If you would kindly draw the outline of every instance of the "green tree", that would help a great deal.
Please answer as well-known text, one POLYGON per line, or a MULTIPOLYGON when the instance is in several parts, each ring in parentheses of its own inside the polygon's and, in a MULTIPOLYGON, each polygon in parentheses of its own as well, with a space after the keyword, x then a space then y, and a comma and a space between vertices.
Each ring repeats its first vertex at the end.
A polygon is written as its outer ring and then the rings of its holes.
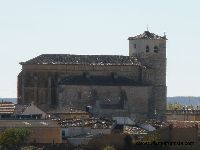
POLYGON ((182 110, 184 105, 183 105, 179 103, 167 103, 167 110, 182 110))
POLYGON ((3 149, 16 149, 16 147, 25 142, 25 140, 29 137, 31 132, 30 131, 29 129, 25 128, 8 128, 10 129, 6 129, 3 133, 0 134, 0 145, 1 145, 3 149))

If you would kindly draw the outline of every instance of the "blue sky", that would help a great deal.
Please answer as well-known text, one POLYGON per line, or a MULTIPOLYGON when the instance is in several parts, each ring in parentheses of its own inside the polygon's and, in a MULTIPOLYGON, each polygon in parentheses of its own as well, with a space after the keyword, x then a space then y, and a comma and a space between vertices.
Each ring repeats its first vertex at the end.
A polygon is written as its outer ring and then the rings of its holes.
POLYGON ((200 96, 199 88, 200 80, 200 71, 199 67, 200 63, 200 48, 199 44, 200 40, 200 8, 200 1, 196 0, 166 0, 168 1, 154 0, 149 1, 141 0, 60 0, 0 0, 0 68, 1 72, 0 85, 0 97, 17 97, 17 76, 21 69, 19 63, 30 59, 44 53, 97 54, 103 54, 128 55, 128 42, 127 38, 141 33, 146 29, 147 23, 150 31, 162 36, 165 31, 168 39, 167 44, 167 76, 168 96, 200 96))

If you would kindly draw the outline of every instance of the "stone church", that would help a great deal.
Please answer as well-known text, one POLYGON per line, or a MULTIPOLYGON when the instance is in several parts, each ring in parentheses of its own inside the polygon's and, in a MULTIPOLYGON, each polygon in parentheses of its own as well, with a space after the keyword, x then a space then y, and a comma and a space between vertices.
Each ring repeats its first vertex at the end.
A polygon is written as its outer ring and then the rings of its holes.
POLYGON ((165 35, 161 36, 146 31, 139 35, 128 38, 129 42, 129 56, 113 55, 82 55, 60 54, 43 54, 36 57, 25 62, 21 62, 22 70, 18 76, 18 104, 28 104, 32 102, 44 110, 53 109, 73 108, 84 109, 89 105, 93 113, 100 116, 128 116, 145 118, 157 115, 162 116, 166 108, 166 41, 167 39, 165 35))

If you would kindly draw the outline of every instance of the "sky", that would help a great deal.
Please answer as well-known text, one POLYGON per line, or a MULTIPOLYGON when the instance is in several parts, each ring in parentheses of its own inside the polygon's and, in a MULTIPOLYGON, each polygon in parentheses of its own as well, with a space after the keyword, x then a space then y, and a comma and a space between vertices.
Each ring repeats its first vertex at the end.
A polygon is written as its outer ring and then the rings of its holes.
POLYGON ((21 66, 18 62, 23 62, 42 54, 88 54, 121 55, 128 55, 128 37, 137 35, 143 33, 148 26, 149 31, 162 36, 165 32, 168 39, 167 44, 167 96, 200 96, 200 92, 199 88, 200 82, 200 45, 200 8, 200 0, 161 0, 153 0, 149 1, 145 0, 16 0, 0 0, 0 69, 1 73, 0 78, 0 97, 17 97, 17 76, 21 70, 21 66))

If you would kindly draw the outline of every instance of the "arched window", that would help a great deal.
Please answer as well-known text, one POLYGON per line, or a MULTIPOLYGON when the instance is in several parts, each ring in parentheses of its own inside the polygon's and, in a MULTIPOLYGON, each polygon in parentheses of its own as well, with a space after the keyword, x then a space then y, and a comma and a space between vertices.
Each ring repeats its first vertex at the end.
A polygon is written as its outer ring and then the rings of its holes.
POLYGON ((158 53, 158 46, 154 46, 154 52, 157 53, 158 53))
POLYGON ((149 46, 147 44, 146 48, 146 52, 149 52, 149 46))

